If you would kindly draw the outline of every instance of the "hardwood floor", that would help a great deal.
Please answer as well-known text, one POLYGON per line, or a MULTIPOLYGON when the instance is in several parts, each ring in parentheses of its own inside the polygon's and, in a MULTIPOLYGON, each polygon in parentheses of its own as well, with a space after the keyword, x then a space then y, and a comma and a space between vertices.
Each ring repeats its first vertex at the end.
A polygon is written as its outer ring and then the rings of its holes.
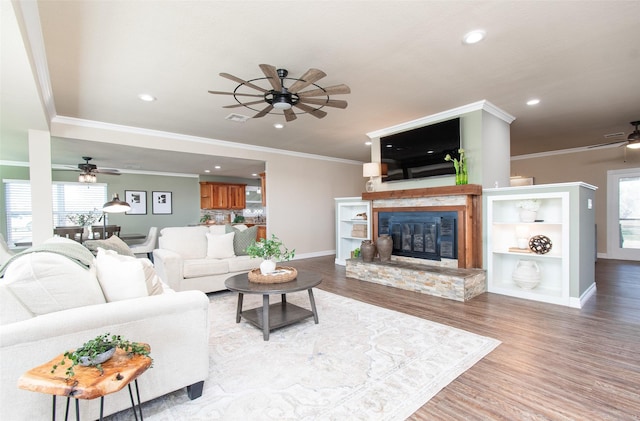
POLYGON ((344 267, 336 265, 332 256, 288 262, 294 267, 321 272, 324 276, 320 289, 497 339, 503 342, 499 347, 460 376, 411 416, 412 420, 640 420, 640 263, 600 259, 596 265, 597 292, 581 310, 487 293, 463 303, 346 278, 344 267))

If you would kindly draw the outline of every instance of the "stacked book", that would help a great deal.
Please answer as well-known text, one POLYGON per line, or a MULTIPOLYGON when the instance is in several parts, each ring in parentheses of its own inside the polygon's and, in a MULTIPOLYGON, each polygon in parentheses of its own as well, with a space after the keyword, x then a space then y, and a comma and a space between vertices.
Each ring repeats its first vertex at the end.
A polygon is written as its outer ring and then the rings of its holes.
POLYGON ((353 237, 362 238, 366 238, 367 236, 367 228, 366 224, 354 224, 352 228, 351 236, 353 237))

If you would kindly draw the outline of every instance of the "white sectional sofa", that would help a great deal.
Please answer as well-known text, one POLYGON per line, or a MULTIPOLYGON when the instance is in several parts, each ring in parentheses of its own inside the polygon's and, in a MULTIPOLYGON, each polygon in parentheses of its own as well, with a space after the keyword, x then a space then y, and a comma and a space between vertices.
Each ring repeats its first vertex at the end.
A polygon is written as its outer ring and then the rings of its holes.
MULTIPOLYGON (((51 395, 17 389, 17 380, 23 373, 81 345, 88 340, 105 333, 118 334, 129 340, 150 344, 154 365, 138 378, 141 401, 147 401, 185 387, 190 398, 200 397, 209 369, 209 345, 208 297, 200 291, 174 292, 161 283, 150 261, 119 255, 114 251, 99 250, 96 258, 79 243, 64 239, 53 239, 44 243, 50 250, 21 255, 10 262, 0 282, 0 418, 8 420, 32 420, 51 419, 51 395), (69 259, 70 254, 80 259, 69 259)), ((105 396, 105 416, 130 407, 129 393, 125 390, 105 396)), ((99 414, 99 399, 80 402, 81 419, 97 419, 99 414)), ((62 419, 64 412, 64 399, 58 399, 57 418, 62 419)))
POLYGON ((209 226, 168 227, 161 230, 157 248, 153 251, 154 261, 157 272, 164 282, 176 291, 195 290, 210 292, 225 290, 224 281, 234 275, 247 272, 258 267, 263 259, 248 257, 244 250, 256 237, 257 227, 248 228, 244 225, 211 225, 209 226))

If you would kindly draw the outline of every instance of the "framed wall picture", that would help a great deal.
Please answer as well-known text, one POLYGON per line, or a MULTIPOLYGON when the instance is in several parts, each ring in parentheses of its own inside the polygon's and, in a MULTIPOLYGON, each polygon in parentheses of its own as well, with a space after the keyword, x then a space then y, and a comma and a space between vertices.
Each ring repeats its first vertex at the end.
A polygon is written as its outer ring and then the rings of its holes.
POLYGON ((128 215, 147 215, 147 191, 141 191, 125 190, 125 201, 131 206, 130 210, 125 213, 128 215))
POLYGON ((158 192, 154 191, 152 194, 152 214, 172 214, 172 192, 158 192))

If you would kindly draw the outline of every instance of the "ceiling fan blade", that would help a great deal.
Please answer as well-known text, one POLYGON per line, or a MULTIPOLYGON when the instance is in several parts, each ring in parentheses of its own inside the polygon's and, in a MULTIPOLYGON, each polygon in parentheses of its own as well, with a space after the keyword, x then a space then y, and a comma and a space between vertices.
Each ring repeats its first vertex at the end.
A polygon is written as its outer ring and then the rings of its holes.
POLYGON ((289 92, 296 93, 326 76, 324 72, 318 69, 311 68, 289 87, 289 92))
POLYGON ((264 116, 270 112, 273 108, 274 107, 270 104, 262 110, 260 112, 253 116, 253 118, 259 118, 264 116))
POLYGON ((317 118, 323 118, 328 114, 325 112, 306 105, 299 102, 293 106, 297 107, 310 114, 317 118))
POLYGON ((118 169, 97 169, 92 172, 108 175, 121 175, 118 169))
POLYGON ((618 145, 623 146, 627 144, 629 142, 626 140, 620 140, 618 141, 617 141, 606 143, 599 144, 593 145, 587 147, 588 149, 605 147, 608 146, 620 144, 618 145))
POLYGON ((239 96, 258 97, 263 97, 263 95, 259 94, 249 94, 239 93, 229 92, 213 91, 209 90, 208 92, 212 94, 228 95, 239 96))
POLYGON ((328 95, 348 94, 351 92, 349 87, 344 84, 339 84, 341 85, 336 85, 320 89, 316 89, 308 91, 302 92, 297 93, 299 97, 308 97, 328 95))
POLYGON ((277 73, 277 69, 273 66, 266 64, 260 64, 259 66, 265 75, 268 79, 274 90, 280 92, 282 89, 281 81, 277 73))
POLYGON ((252 82, 249 82, 234 76, 227 73, 220 73, 219 75, 222 77, 226 78, 244 85, 251 88, 255 89, 261 92, 267 92, 267 90, 251 83, 252 82))
POLYGON ((339 108, 343 109, 347 107, 348 104, 347 101, 341 100, 336 100, 316 98, 301 98, 299 102, 310 104, 320 105, 339 108))
POLYGON ((255 101, 244 103, 235 104, 226 106, 221 107, 223 108, 235 108, 239 107, 252 105, 264 103, 266 101, 262 100, 258 100, 260 101, 255 101))
POLYGON ((297 117, 294 112, 290 109, 286 109, 288 110, 284 110, 284 113, 286 121, 289 122, 295 120, 297 117))

